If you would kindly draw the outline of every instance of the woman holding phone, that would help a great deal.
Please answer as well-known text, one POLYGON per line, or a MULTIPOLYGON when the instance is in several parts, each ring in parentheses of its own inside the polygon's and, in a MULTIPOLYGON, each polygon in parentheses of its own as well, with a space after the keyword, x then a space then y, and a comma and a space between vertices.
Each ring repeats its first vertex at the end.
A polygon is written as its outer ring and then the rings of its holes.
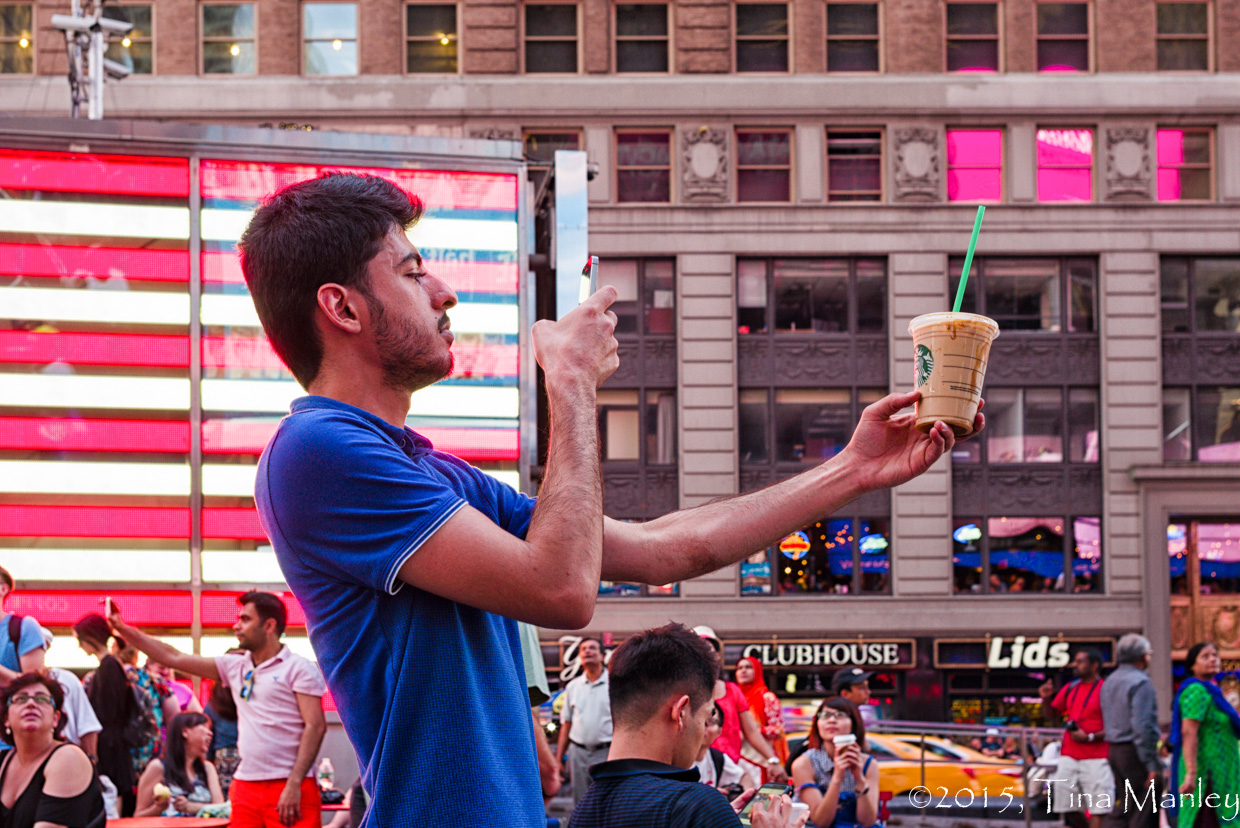
POLYGON ((836 697, 824 701, 816 711, 807 738, 808 749, 792 762, 792 782, 798 800, 809 806, 809 824, 818 828, 869 828, 878 822, 879 765, 865 751, 865 730, 858 707, 846 699, 836 697))

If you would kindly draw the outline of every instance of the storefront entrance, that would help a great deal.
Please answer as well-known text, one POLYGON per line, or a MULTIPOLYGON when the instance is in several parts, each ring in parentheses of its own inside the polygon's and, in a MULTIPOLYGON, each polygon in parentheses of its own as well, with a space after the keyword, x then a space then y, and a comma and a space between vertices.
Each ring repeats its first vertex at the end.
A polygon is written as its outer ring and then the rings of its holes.
MULTIPOLYGON (((1190 516, 1172 516, 1167 530, 1170 588, 1170 624, 1172 659, 1176 661, 1183 659, 1188 649, 1198 641, 1209 640, 1217 645, 1224 660, 1240 661, 1240 515, 1197 519, 1190 516)), ((1225 665, 1225 669, 1234 669, 1236 665, 1225 665)))

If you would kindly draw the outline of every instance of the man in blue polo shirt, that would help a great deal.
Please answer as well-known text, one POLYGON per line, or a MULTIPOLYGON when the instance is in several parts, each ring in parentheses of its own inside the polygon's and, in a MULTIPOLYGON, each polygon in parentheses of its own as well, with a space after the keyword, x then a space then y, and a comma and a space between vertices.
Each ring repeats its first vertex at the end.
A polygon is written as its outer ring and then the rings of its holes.
POLYGON ((556 629, 582 628, 592 617, 600 579, 661 584, 682 580, 727 566, 872 490, 894 486, 923 472, 955 443, 950 428, 939 422, 927 436, 914 430, 912 414, 897 414, 917 399, 916 393, 890 396, 866 409, 849 446, 826 464, 764 490, 635 525, 603 517, 596 389, 618 366, 613 287, 604 287, 561 320, 533 324, 533 352, 544 372, 551 425, 548 460, 538 503, 433 446, 405 425, 413 393, 451 374, 452 359, 448 312, 458 300, 449 286, 428 271, 406 234, 421 214, 421 201, 381 178, 333 173, 289 186, 261 203, 239 243, 242 267, 261 322, 275 350, 310 396, 296 400, 260 460, 254 496, 283 572, 306 614, 312 644, 362 768, 364 784, 373 801, 363 827, 440 824, 542 828, 545 824, 516 620, 556 629), (470 773, 469 793, 463 796, 456 772, 470 773))
MULTIPOLYGON (((693 767, 703 744, 708 720, 714 709, 713 696, 721 668, 713 649, 697 634, 675 623, 633 635, 612 653, 610 663, 610 695, 614 733, 609 759, 591 767, 593 783, 570 817, 571 828, 736 828, 741 825, 736 811, 719 789, 700 783, 698 770, 693 767)), ((776 828, 804 823, 793 819, 789 802, 785 798, 756 804, 751 814, 752 825, 776 828)), ((737 799, 737 811, 750 797, 746 796, 737 799)))

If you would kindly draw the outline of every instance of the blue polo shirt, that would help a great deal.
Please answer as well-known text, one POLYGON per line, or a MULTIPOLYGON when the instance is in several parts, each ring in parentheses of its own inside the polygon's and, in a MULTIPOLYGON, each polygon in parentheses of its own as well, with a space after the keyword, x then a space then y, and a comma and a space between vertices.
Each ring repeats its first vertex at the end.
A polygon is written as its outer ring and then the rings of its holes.
POLYGON ((714 787, 700 783, 697 768, 686 769, 650 760, 638 759, 621 759, 597 764, 591 768, 592 784, 573 812, 570 821, 571 828, 739 828, 740 820, 724 795, 714 787))
MULTIPOLYGON (((536 502, 453 456, 435 451, 430 442, 411 430, 395 427, 361 409, 325 397, 310 396, 296 399, 260 459, 255 494, 261 519, 287 582, 304 609, 311 642, 361 767, 364 786, 372 801, 362 826, 380 828, 424 825, 545 827, 531 716, 516 622, 421 591, 396 579, 400 566, 452 515, 467 502, 514 536, 524 537, 536 502)), ((487 550, 462 548, 462 560, 487 550)))

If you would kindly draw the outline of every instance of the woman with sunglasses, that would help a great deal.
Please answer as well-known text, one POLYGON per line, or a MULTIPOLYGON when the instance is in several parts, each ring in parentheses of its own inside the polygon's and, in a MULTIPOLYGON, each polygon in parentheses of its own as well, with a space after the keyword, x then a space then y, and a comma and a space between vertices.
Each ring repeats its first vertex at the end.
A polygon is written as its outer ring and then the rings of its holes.
POLYGON ((215 766, 206 758, 212 741, 212 728, 210 719, 204 713, 188 712, 175 715, 168 728, 164 758, 152 760, 139 780, 135 816, 197 816, 205 806, 225 802, 215 766), (156 787, 161 784, 168 789, 162 797, 156 795, 156 787))
POLYGON ((798 800, 810 806, 809 824, 818 828, 869 828, 878 822, 879 771, 877 762, 865 752, 865 729, 858 707, 848 700, 838 696, 823 702, 816 711, 807 738, 808 749, 792 762, 792 781, 798 800))
POLYGON ((0 754, 0 828, 32 828, 37 824, 42 828, 103 828, 106 818, 102 793, 91 761, 80 748, 57 738, 66 721, 62 708, 64 701, 63 691, 55 680, 38 673, 24 673, 0 690, 0 709, 4 710, 0 734, 15 747, 0 754))

